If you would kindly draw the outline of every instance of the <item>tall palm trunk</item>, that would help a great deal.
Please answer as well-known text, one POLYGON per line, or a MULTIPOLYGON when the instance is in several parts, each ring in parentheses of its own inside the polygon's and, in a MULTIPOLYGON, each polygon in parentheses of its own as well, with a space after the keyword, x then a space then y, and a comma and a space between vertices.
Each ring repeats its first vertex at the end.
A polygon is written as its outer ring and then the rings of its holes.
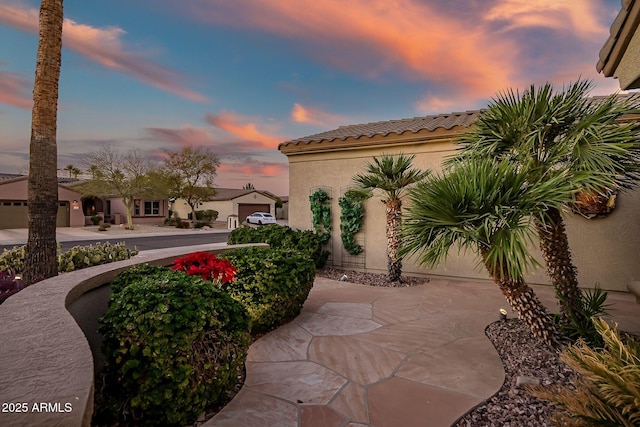
POLYGON ((32 123, 30 146, 30 158, 28 184, 28 219, 29 229, 23 280, 27 286, 37 280, 55 276, 57 272, 56 222, 58 199, 57 176, 57 144, 56 139, 57 119, 58 86, 61 63, 62 32, 63 18, 63 0, 43 0, 41 4, 39 23, 39 39, 33 96, 32 123))
POLYGON ((552 318, 533 290, 521 279, 514 279, 510 278, 505 274, 501 275, 498 269, 492 269, 491 265, 487 261, 486 250, 482 255, 485 265, 495 283, 498 285, 506 300, 519 319, 523 320, 529 327, 534 336, 541 339, 551 348, 557 348, 560 343, 559 337, 552 318))
POLYGON ((386 230, 387 244, 388 280, 394 282, 400 281, 402 272, 402 262, 398 254, 401 244, 401 237, 400 233, 401 225, 401 199, 389 199, 386 203, 386 221, 387 219, 386 230))
POLYGON ((563 219, 560 210, 555 208, 548 208, 544 221, 537 217, 535 222, 539 237, 542 254, 563 314, 572 313, 578 315, 581 301, 581 292, 578 286, 577 271, 572 262, 570 249, 563 219))

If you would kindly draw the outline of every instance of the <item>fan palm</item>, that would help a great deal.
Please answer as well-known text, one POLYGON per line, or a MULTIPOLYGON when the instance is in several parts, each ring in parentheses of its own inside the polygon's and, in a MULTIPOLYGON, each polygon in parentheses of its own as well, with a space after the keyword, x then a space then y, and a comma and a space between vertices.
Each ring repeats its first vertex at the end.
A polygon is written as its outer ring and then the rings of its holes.
MULTIPOLYGON (((537 88, 532 86, 522 94, 509 90, 497 96, 470 129, 459 141, 462 146, 460 155, 448 163, 476 156, 510 159, 527 168, 531 182, 544 183, 543 176, 551 171, 566 169, 571 188, 567 190, 574 195, 582 191, 594 193, 633 186, 640 176, 640 145, 638 138, 640 127, 636 122, 623 123, 619 120, 625 115, 637 112, 638 98, 612 95, 604 98, 586 98, 593 83, 579 80, 557 93, 549 83, 537 88)), ((573 263, 560 206, 550 206, 535 216, 535 223, 544 260, 563 313, 577 313, 580 306, 581 293, 578 285, 576 268, 573 263)))
POLYGON ((383 192, 386 209, 387 264, 388 280, 393 282, 401 280, 402 268, 402 262, 398 254, 401 244, 400 230, 401 226, 402 200, 404 193, 409 186, 423 180, 430 172, 412 168, 412 163, 415 156, 408 156, 401 153, 396 156, 388 154, 383 154, 379 157, 374 157, 372 162, 367 163, 365 173, 356 175, 353 180, 361 188, 369 190, 379 189, 383 192))
POLYGON ((409 191, 409 204, 403 228, 404 247, 401 252, 402 256, 416 254, 418 263, 432 267, 444 262, 452 247, 473 251, 498 286, 515 313, 528 324, 533 334, 552 346, 557 343, 555 327, 552 319, 533 291, 524 281, 525 271, 538 264, 528 250, 528 246, 535 232, 532 219, 542 211, 560 206, 569 199, 570 186, 565 173, 548 174, 543 182, 530 182, 528 171, 519 170, 509 161, 496 162, 489 159, 473 159, 456 165, 445 175, 434 175, 409 191))

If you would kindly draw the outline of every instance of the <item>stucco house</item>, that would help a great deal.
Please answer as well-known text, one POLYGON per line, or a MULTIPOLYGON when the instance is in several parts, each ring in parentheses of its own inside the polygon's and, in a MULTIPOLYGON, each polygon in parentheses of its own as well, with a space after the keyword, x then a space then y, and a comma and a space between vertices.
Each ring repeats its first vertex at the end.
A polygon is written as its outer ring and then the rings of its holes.
MULTIPOLYGON (((385 207, 378 196, 365 202, 365 221, 363 229, 356 235, 356 240, 365 250, 357 256, 348 255, 341 244, 338 198, 352 186, 352 176, 363 171, 367 162, 384 153, 395 154, 402 153, 416 155, 413 166, 440 172, 443 159, 454 154, 456 138, 477 120, 479 110, 345 126, 325 132, 284 142, 278 149, 289 158, 289 226, 300 229, 313 229, 309 197, 318 188, 324 189, 331 198, 331 211, 332 229, 328 249, 332 252, 331 261, 335 266, 382 273, 386 271, 385 207)), ((640 266, 636 260, 640 249, 640 191, 620 194, 617 199, 617 207, 605 218, 589 219, 570 213, 566 213, 567 229, 574 260, 579 272, 580 283, 592 287, 597 281, 604 289, 624 291, 629 281, 640 280, 640 266)), ((403 273, 469 279, 488 279, 486 272, 478 266, 477 260, 470 254, 453 252, 445 265, 431 270, 418 266, 410 259, 404 261, 403 273)), ((531 283, 546 284, 550 282, 541 267, 526 278, 531 283)), ((540 252, 533 248, 541 262, 540 252)))
MULTIPOLYGON (((91 224, 90 217, 96 215, 101 215, 108 223, 119 224, 126 221, 124 205, 121 199, 116 196, 104 198, 84 197, 78 192, 74 190, 74 186, 81 182, 75 179, 63 178, 58 178, 58 191, 59 205, 57 217, 57 227, 79 227, 91 224)), ((27 176, 14 174, 0 174, 0 229, 17 228, 28 228, 27 191, 27 176)), ((168 215, 168 199, 151 200, 136 199, 134 205, 133 224, 162 224, 168 215)))
POLYGON ((599 54, 599 60, 596 66, 598 72, 602 72, 607 77, 614 77, 618 79, 620 86, 623 90, 640 88, 640 32, 638 28, 640 21, 640 0, 621 0, 622 7, 610 28, 610 34, 599 54))
MULTIPOLYGON (((10 174, 0 174, 0 229, 23 228, 28 228, 28 216, 27 197, 28 177, 24 175, 10 174)), ((64 184, 69 181, 63 178, 59 178, 58 183, 58 198, 57 227, 67 227, 84 226, 85 222, 85 218, 81 208, 81 195, 64 184)))
MULTIPOLYGON (((199 204, 195 210, 206 210, 211 209, 218 212, 218 221, 226 221, 230 215, 237 215, 241 223, 250 214, 256 212, 268 212, 275 216, 276 212, 275 206, 277 197, 269 192, 252 189, 243 189, 217 188, 216 194, 211 200, 199 204)), ((181 199, 176 199, 171 205, 171 210, 176 213, 179 217, 185 219, 190 218, 191 213, 191 209, 185 200, 181 199)))

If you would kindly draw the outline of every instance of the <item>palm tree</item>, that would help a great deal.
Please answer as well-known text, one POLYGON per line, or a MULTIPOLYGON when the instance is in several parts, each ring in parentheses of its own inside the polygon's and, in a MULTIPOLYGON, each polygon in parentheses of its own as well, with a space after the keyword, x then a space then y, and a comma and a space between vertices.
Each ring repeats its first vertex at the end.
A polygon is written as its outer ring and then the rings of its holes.
POLYGON ((69 178, 77 178, 81 171, 80 169, 71 164, 70 164, 63 168, 63 170, 68 172, 69 174, 69 178))
POLYGON ((39 39, 33 96, 32 123, 30 146, 30 160, 28 182, 28 222, 29 228, 23 282, 28 285, 40 279, 51 277, 57 275, 57 265, 56 222, 58 199, 57 168, 57 144, 56 140, 58 88, 61 63, 62 29, 63 21, 63 0, 42 0, 39 18, 39 39))
MULTIPOLYGON (((531 181, 544 182, 539 178, 550 171, 565 169, 570 172, 567 177, 571 184, 570 192, 574 195, 582 191, 597 193, 607 190, 632 187, 640 176, 640 145, 638 138, 640 127, 637 122, 621 123, 622 116, 638 111, 638 98, 611 96, 603 98, 586 98, 593 83, 579 80, 557 93, 549 83, 537 88, 532 86, 522 94, 509 90, 498 95, 459 142, 462 146, 460 155, 453 162, 474 156, 511 159, 529 171, 531 181)), ((570 313, 578 314, 581 300, 581 292, 578 286, 577 271, 572 261, 562 213, 562 206, 551 206, 534 217, 541 250, 562 311, 566 315, 570 313)))
POLYGON ((412 168, 412 163, 415 156, 407 156, 401 153, 396 156, 388 154, 383 154, 379 157, 374 157, 372 162, 368 162, 366 166, 366 173, 356 175, 353 179, 358 186, 367 190, 379 189, 384 193, 386 210, 387 263, 388 280, 393 282, 401 280, 402 266, 402 261, 398 254, 401 244, 400 227, 401 229, 402 197, 407 187, 423 180, 428 176, 429 171, 422 171, 412 168))
POLYGON ((496 162, 489 159, 476 159, 456 164, 447 175, 432 176, 409 191, 409 205, 403 228, 404 249, 400 252, 403 257, 416 253, 418 263, 432 267, 444 262, 453 247, 474 251, 516 314, 528 324, 533 334, 551 345, 556 345, 558 341, 554 323, 532 289, 524 282, 524 274, 537 263, 526 247, 535 233, 532 218, 549 207, 558 207, 567 201, 570 188, 565 173, 550 174, 541 182, 530 182, 527 170, 521 171, 508 161, 496 162))

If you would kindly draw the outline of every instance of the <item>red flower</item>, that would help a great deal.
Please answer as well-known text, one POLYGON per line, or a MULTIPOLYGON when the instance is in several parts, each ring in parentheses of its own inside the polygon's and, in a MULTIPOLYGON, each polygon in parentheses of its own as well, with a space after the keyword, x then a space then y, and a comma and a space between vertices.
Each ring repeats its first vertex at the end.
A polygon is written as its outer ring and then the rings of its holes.
POLYGON ((223 283, 234 281, 237 270, 228 260, 218 258, 213 254, 205 252, 195 252, 173 260, 172 270, 182 271, 189 275, 196 275, 200 276, 205 280, 219 281, 223 283))

